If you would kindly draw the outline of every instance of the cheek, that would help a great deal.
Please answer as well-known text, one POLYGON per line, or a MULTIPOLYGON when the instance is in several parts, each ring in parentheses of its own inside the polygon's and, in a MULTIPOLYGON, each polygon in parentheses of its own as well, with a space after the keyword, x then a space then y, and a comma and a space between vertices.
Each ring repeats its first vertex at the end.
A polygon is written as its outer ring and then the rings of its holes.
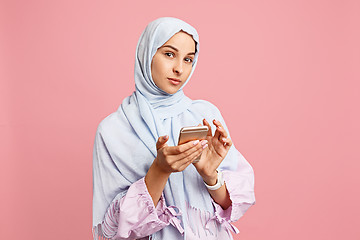
POLYGON ((154 64, 152 68, 152 71, 153 69, 155 75, 160 76, 160 75, 164 75, 166 68, 167 70, 167 66, 166 62, 160 59, 155 59, 154 64))
POLYGON ((156 79, 160 74, 161 76, 161 66, 158 60, 156 59, 154 59, 154 60, 151 67, 151 71, 153 79, 153 80, 157 80, 156 79))
POLYGON ((191 66, 187 68, 186 75, 186 80, 190 74, 192 70, 192 66, 191 66))

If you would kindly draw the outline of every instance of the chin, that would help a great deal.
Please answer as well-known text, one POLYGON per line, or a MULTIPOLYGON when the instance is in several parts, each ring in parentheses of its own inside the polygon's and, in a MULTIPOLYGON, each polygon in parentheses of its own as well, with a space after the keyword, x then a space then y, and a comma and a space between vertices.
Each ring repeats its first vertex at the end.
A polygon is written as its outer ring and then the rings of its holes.
POLYGON ((165 91, 169 94, 174 94, 178 91, 165 91))
POLYGON ((169 94, 175 94, 180 88, 181 87, 175 88, 169 87, 171 88, 169 88, 165 90, 163 90, 169 94))

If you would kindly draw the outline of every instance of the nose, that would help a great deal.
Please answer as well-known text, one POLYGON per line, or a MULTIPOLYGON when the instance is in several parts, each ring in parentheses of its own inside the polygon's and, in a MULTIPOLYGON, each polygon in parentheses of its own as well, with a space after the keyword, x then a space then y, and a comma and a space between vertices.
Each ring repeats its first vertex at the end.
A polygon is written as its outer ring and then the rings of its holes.
POLYGON ((173 71, 177 74, 179 75, 180 74, 183 72, 183 65, 182 61, 176 61, 176 62, 173 67, 173 71))

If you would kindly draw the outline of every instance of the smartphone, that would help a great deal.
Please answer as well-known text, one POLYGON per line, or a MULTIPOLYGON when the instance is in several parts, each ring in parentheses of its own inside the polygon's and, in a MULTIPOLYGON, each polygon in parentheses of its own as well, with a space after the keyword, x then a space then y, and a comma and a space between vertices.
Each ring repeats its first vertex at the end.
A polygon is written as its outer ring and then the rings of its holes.
MULTIPOLYGON (((179 136, 178 145, 194 140, 201 140, 206 139, 206 138, 208 131, 208 127, 206 126, 194 126, 190 127, 185 127, 181 128, 179 136)), ((193 161, 193 163, 195 163, 199 161, 201 156, 201 154, 198 158, 193 161)))

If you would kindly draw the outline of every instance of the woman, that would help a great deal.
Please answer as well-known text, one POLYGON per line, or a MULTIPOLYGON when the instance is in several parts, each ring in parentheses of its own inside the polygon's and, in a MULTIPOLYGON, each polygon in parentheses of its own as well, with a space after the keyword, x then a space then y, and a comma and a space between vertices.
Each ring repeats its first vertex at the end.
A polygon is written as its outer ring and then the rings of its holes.
POLYGON ((199 38, 196 30, 190 25, 179 19, 167 17, 163 17, 150 22, 139 39, 136 50, 135 73, 135 93, 124 99, 118 110, 105 118, 99 125, 96 133, 93 156, 93 231, 95 239, 149 239, 232 239, 230 231, 237 233, 237 229, 230 223, 239 219, 251 205, 255 203, 253 169, 232 143, 228 130, 219 110, 212 104, 203 100, 192 100, 185 96, 182 89, 189 80, 196 66, 199 52, 199 38), (190 142, 177 146, 180 129, 185 126, 195 126, 202 124, 208 126, 209 130, 206 140, 190 142), (191 163, 200 155, 200 162, 191 163))

